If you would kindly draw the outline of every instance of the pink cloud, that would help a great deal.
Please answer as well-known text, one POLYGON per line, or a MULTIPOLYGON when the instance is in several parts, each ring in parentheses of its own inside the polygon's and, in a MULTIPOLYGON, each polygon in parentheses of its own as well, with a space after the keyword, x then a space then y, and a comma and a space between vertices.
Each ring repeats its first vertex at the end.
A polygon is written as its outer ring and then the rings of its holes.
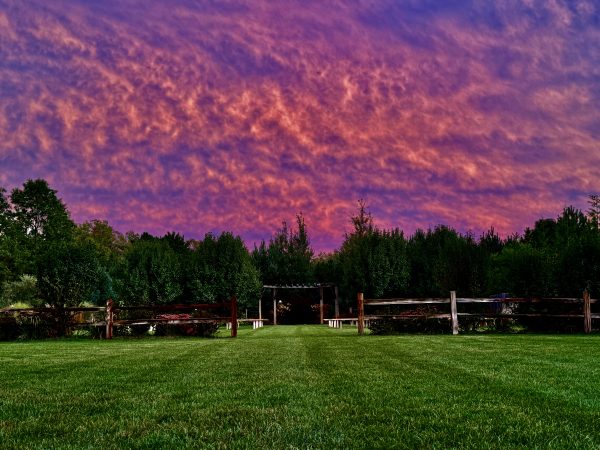
POLYGON ((381 226, 401 226, 409 231, 443 222, 465 231, 494 227, 505 234, 520 231, 540 216, 554 216, 569 202, 584 208, 586 194, 600 191, 600 162, 598 122, 598 32, 585 21, 598 13, 592 3, 581 2, 576 9, 559 0, 532 12, 526 2, 437 10, 422 2, 340 3, 254 2, 202 5, 186 1, 162 2, 69 2, 7 1, 0 8, 0 153, 0 183, 10 188, 29 177, 46 177, 60 192, 78 221, 103 217, 122 228, 161 233, 175 229, 198 237, 208 231, 229 229, 246 237, 269 236, 282 221, 303 210, 318 249, 330 249, 340 244, 359 197, 368 200, 381 226))

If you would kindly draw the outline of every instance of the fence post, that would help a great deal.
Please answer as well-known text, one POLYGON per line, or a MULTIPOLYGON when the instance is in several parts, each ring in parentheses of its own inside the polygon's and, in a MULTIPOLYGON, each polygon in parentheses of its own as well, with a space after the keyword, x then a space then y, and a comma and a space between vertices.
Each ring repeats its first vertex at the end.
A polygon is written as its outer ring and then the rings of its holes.
POLYGON ((591 308, 590 293, 586 288, 583 293, 583 298, 584 328, 584 333, 590 333, 592 329, 591 316, 591 308))
POLYGON ((456 295, 456 291, 451 291, 450 293, 451 315, 452 329, 452 333, 453 335, 457 335, 459 331, 458 323, 457 308, 456 295))
POLYGON ((106 305, 105 317, 106 327, 106 334, 105 338, 108 339, 112 339, 113 335, 113 301, 112 299, 108 299, 106 305))
POLYGON ((231 299, 231 325, 232 323, 231 332, 231 337, 237 337, 238 322, 237 305, 237 300, 235 296, 234 295, 231 299))
POLYGON ((358 323, 357 321, 358 333, 360 335, 364 335, 364 297, 362 292, 359 292, 357 296, 358 308, 358 323))
POLYGON ((335 317, 336 319, 339 318, 339 292, 337 284, 334 288, 335 296, 335 317))

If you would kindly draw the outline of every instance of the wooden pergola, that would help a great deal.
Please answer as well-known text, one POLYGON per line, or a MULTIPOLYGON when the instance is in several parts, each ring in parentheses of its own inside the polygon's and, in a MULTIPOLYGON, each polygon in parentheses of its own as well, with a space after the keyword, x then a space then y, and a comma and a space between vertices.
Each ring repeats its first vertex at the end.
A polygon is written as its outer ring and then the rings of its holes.
MULTIPOLYGON (((320 324, 324 324, 324 288, 333 288, 335 295, 335 318, 339 318, 339 295, 338 286, 333 283, 316 283, 314 284, 282 285, 264 285, 263 288, 272 290, 273 298, 273 325, 277 325, 277 291, 281 289, 318 289, 320 294, 320 324)), ((259 299, 259 319, 262 319, 262 299, 259 299)))

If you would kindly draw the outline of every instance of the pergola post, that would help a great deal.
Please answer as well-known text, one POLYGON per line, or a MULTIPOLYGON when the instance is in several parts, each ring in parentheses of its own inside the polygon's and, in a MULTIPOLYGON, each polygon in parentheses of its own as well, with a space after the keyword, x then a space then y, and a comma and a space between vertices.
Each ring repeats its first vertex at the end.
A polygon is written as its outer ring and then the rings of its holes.
POLYGON ((323 291, 323 287, 321 287, 319 288, 320 296, 320 324, 323 324, 324 322, 324 302, 323 291))
POLYGON ((276 293, 277 289, 275 287, 273 290, 273 325, 277 325, 277 306, 276 293))
MULTIPOLYGON (((263 289, 272 289, 273 313, 273 325, 277 325, 277 305, 282 301, 277 299, 277 293, 279 289, 319 289, 320 297, 319 310, 319 322, 324 325, 325 321, 325 303, 324 288, 334 288, 335 292, 335 315, 337 319, 339 316, 339 299, 338 286, 333 283, 313 283, 315 284, 297 285, 281 285, 267 284, 263 285, 263 289)), ((262 301, 260 298, 258 303, 259 313, 259 319, 262 319, 262 301)))
POLYGON ((335 318, 339 318, 339 292, 337 284, 335 287, 334 285, 335 299, 335 318))

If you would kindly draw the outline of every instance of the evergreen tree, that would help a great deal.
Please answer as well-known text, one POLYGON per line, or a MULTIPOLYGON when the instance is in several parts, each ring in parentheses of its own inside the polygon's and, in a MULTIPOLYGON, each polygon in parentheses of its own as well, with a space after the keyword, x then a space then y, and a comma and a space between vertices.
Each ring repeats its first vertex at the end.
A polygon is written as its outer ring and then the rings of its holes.
POLYGON ((589 196, 588 203, 590 206, 588 210, 588 214, 590 219, 597 229, 600 229, 600 195, 590 194, 589 196))
POLYGON ((365 203, 361 199, 356 217, 351 217, 351 222, 354 228, 352 232, 346 236, 339 253, 339 262, 341 274, 341 288, 343 297, 352 302, 358 292, 362 292, 368 297, 399 296, 405 294, 408 284, 409 272, 406 249, 406 241, 403 234, 400 230, 378 230, 373 224, 371 213, 367 209, 365 203))
POLYGON ((125 305, 168 304, 180 302, 183 291, 182 278, 182 261, 171 247, 165 242, 145 234, 140 238, 131 242, 131 246, 125 254, 124 270, 118 285, 119 301, 125 305))
POLYGON ((241 238, 230 233, 222 233, 218 238, 209 233, 199 244, 197 249, 193 252, 188 270, 187 286, 193 302, 220 302, 229 300, 235 295, 240 306, 255 307, 262 292, 262 287, 257 269, 253 265, 250 255, 241 238))
POLYGON ((263 241, 252 251, 252 260, 259 271, 264 284, 301 284, 314 282, 314 275, 312 262, 314 253, 311 247, 307 229, 303 215, 301 213, 296 216, 297 229, 290 229, 286 222, 282 222, 282 226, 270 240, 268 245, 263 241))

